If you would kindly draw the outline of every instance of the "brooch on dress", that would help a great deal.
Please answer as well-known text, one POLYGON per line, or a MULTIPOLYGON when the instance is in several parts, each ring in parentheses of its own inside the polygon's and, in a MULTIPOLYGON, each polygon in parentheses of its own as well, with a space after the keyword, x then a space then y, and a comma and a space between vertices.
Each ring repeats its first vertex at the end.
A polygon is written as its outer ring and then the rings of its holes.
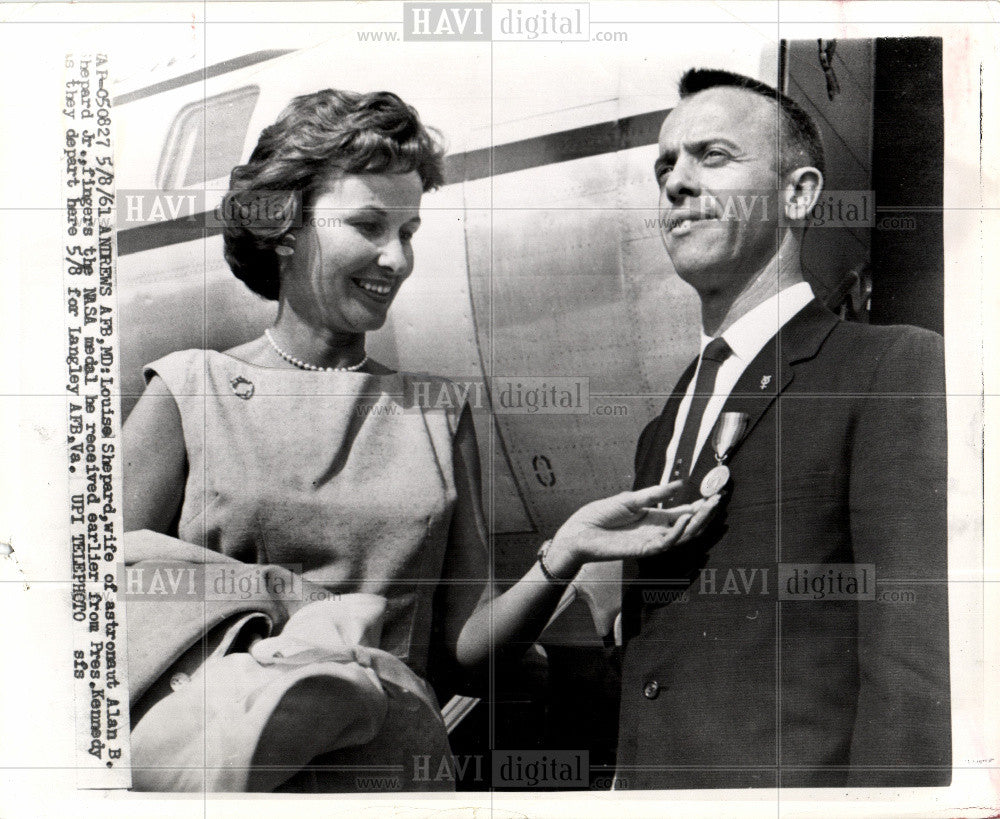
POLYGON ((254 395, 254 384, 243 376, 238 376, 230 380, 231 387, 235 395, 241 399, 248 400, 254 395))

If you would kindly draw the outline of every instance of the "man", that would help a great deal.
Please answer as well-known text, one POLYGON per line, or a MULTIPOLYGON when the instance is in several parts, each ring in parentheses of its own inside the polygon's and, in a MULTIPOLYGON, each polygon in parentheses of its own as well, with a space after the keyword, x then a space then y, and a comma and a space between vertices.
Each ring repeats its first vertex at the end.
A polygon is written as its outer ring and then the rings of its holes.
POLYGON ((800 269, 800 246, 808 215, 822 190, 824 159, 817 128, 796 104, 766 85, 725 71, 691 70, 680 81, 681 101, 661 126, 657 165, 663 242, 678 275, 698 292, 702 311, 702 353, 681 377, 662 414, 644 429, 636 454, 636 490, 680 477, 695 496, 710 470, 723 462, 731 472, 726 501, 709 530, 688 546, 626 566, 622 613, 624 647, 617 780, 621 788, 878 786, 945 785, 950 781, 950 727, 948 671, 944 377, 942 339, 913 327, 881 327, 841 322, 815 298, 800 269), (910 592, 891 599, 872 600, 876 592, 910 592))

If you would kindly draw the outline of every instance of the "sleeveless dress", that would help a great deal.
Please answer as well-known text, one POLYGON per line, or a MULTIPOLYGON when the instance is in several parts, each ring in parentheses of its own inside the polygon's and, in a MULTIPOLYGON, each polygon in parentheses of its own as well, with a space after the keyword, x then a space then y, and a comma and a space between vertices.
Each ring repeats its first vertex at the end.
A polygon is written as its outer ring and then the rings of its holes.
MULTIPOLYGON (((448 533, 456 497, 452 452, 461 406, 428 406, 419 396, 440 395, 444 379, 413 373, 378 375, 350 372, 318 372, 253 365, 213 350, 186 350, 169 354, 144 368, 147 383, 155 373, 165 382, 179 409, 189 464, 177 529, 177 537, 248 563, 280 564, 334 593, 367 592, 383 596, 389 602, 380 647, 400 658, 421 676, 426 670, 432 623, 432 597, 451 560, 447 560, 448 533)), ((476 557, 482 579, 487 578, 486 552, 476 557)))

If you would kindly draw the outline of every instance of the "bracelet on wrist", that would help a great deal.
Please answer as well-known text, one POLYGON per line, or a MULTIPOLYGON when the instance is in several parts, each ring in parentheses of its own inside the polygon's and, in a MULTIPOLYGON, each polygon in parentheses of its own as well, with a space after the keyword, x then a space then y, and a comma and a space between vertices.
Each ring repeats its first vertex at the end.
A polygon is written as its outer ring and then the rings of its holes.
POLYGON ((553 540, 549 539, 542 543, 537 553, 537 561, 542 572, 548 582, 554 585, 563 587, 567 586, 572 582, 572 578, 563 578, 559 577, 550 571, 545 562, 545 557, 553 540))

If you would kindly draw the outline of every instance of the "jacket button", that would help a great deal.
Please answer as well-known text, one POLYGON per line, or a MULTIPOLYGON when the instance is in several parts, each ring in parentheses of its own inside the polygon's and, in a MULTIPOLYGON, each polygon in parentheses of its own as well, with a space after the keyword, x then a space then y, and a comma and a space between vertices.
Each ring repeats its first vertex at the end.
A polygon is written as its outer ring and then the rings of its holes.
POLYGON ((646 698, 652 700, 658 697, 660 686, 657 681, 653 680, 646 684, 643 689, 643 693, 646 698))

